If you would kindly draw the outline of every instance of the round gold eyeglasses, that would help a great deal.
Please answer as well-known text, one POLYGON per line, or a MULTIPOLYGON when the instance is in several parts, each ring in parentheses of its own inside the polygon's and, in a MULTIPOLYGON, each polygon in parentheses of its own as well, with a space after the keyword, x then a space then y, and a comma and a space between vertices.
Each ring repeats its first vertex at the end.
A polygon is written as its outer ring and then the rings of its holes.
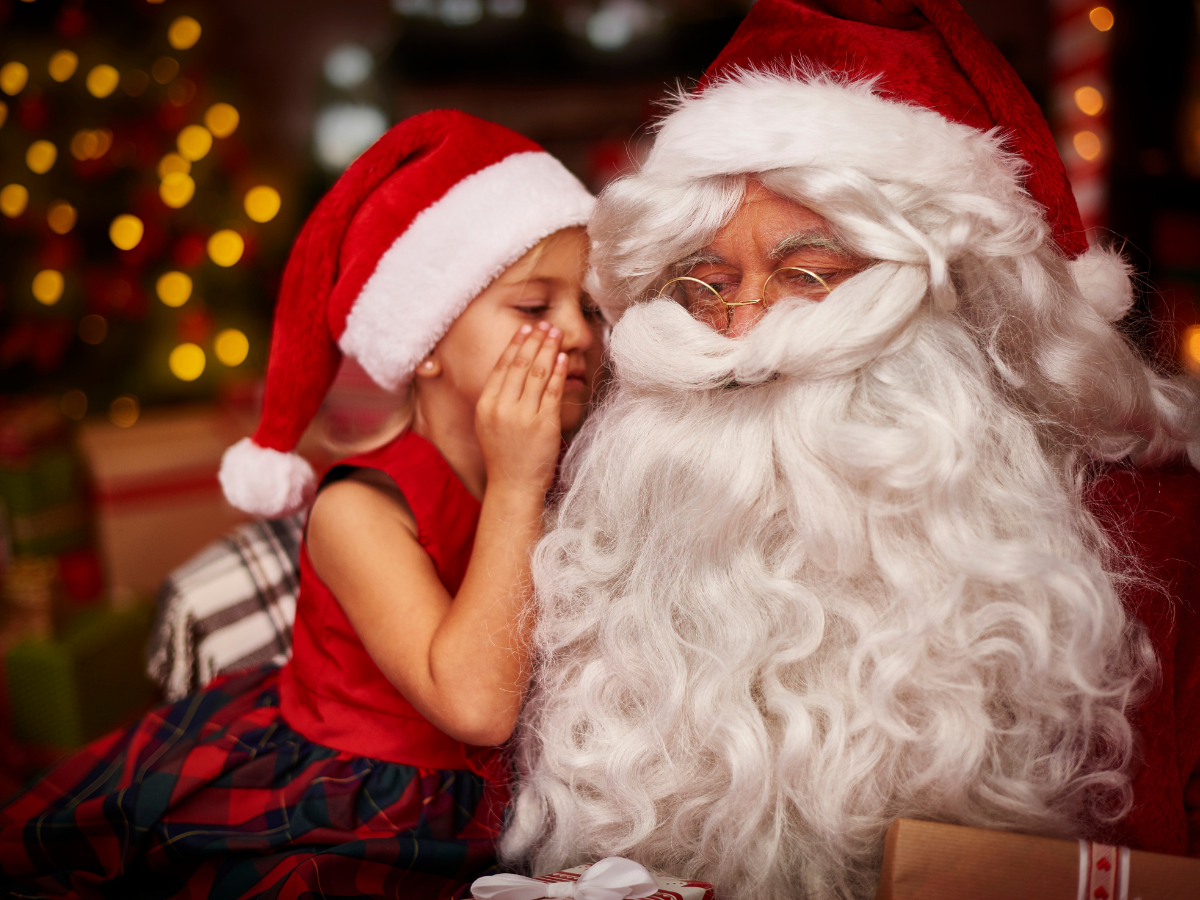
POLYGON ((684 307, 695 318, 722 334, 727 333, 735 307, 762 303, 765 309, 784 299, 801 299, 820 302, 832 289, 825 279, 812 270, 798 267, 783 267, 773 271, 764 284, 761 296, 757 299, 736 301, 726 300, 714 285, 692 276, 679 276, 667 282, 657 291, 656 296, 675 301, 684 307))

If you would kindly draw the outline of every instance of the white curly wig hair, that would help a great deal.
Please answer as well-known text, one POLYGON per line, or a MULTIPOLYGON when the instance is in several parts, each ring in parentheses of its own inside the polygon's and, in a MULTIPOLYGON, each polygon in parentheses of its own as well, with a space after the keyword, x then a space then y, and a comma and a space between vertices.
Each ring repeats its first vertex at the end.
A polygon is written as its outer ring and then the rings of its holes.
POLYGON ((1129 810, 1136 739, 1125 715, 1157 673, 1148 640, 1120 603, 1130 572, 1082 500, 1087 467, 1098 461, 1155 462, 1185 452, 1200 436, 1196 385, 1148 367, 1115 324, 1131 306, 1130 270, 1115 251, 1095 250, 1072 262, 1056 248, 1040 208, 1021 187, 1021 161, 1003 151, 1000 138, 875 94, 871 82, 744 72, 677 101, 640 170, 605 189, 592 221, 591 291, 611 322, 612 389, 567 455, 565 490, 535 555, 537 673, 518 733, 519 792, 501 847, 506 860, 542 872, 618 854, 663 871, 714 882, 721 898, 873 897, 886 827, 898 816, 1082 837, 1129 810), (749 179, 823 216, 844 244, 875 263, 834 289, 823 303, 777 302, 750 333, 736 341, 713 332, 652 291, 679 260, 705 247, 739 207, 749 179))

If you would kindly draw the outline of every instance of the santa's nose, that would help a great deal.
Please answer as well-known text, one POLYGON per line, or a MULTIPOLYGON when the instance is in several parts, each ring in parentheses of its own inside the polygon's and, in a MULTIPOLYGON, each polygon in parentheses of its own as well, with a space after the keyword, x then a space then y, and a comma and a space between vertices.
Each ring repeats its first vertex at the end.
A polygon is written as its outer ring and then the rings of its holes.
POLYGON ((760 318, 765 314, 766 305, 762 300, 765 279, 745 279, 733 300, 737 305, 730 309, 729 324, 726 334, 732 338, 737 338, 751 330, 760 318))

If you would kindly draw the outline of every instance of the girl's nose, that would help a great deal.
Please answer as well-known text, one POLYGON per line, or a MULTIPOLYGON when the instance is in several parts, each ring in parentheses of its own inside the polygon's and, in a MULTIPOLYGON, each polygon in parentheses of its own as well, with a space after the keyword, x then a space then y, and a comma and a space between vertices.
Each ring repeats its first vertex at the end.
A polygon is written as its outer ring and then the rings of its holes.
POLYGON ((562 330, 563 336, 561 347, 564 351, 578 350, 585 351, 591 347, 594 339, 593 332, 578 302, 573 301, 559 305, 551 319, 551 323, 562 330))

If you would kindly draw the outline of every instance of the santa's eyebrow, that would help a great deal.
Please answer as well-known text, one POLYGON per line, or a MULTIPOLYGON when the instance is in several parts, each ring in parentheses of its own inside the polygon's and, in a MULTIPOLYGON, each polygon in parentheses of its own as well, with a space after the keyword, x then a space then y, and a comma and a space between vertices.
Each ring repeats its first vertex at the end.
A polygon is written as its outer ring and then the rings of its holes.
POLYGON ((708 264, 717 265, 724 265, 728 262, 718 255, 709 253, 695 253, 671 265, 672 272, 676 276, 683 275, 700 265, 708 264))
POLYGON ((791 254, 804 249, 818 249, 827 251, 837 256, 851 257, 855 255, 838 239, 824 232, 803 232, 786 238, 779 242, 768 254, 768 258, 772 260, 780 260, 791 254))

